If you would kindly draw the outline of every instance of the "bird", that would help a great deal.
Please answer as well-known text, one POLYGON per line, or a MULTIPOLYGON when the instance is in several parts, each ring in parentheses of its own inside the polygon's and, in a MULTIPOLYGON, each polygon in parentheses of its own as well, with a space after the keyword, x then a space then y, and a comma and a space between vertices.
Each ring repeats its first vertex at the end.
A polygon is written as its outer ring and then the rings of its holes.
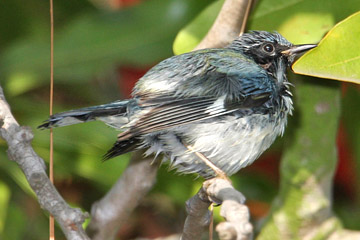
POLYGON ((105 160, 136 150, 144 149, 144 155, 154 155, 154 161, 168 162, 171 169, 183 174, 196 174, 206 179, 217 177, 227 178, 253 162, 273 143, 277 136, 283 135, 287 122, 287 117, 292 114, 293 108, 291 89, 292 84, 288 81, 286 71, 299 55, 317 46, 313 44, 294 45, 277 32, 251 31, 241 35, 224 48, 212 48, 198 50, 171 57, 162 61, 153 67, 138 80, 133 89, 131 98, 100 105, 54 114, 37 128, 44 129, 98 120, 120 131, 114 146, 103 156, 105 160))

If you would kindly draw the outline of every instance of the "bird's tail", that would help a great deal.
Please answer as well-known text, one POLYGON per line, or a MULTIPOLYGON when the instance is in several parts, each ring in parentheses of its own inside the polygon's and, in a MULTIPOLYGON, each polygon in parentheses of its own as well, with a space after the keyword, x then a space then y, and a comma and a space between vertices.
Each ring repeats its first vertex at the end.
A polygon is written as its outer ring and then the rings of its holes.
POLYGON ((128 123, 128 109, 131 104, 133 100, 125 100, 123 101, 117 101, 107 104, 78 109, 65 112, 59 113, 53 115, 41 125, 37 128, 43 129, 55 127, 60 127, 80 123, 97 120, 103 121, 108 125, 115 128, 119 128, 124 124, 128 123))

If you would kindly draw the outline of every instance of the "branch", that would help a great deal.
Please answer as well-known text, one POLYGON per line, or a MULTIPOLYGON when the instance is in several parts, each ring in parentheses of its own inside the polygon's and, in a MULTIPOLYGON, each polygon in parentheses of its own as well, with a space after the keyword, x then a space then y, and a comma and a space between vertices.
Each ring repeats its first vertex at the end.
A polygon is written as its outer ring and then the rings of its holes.
POLYGON ((113 239, 121 225, 127 221, 134 208, 136 208, 142 199, 152 187, 156 180, 157 164, 152 164, 153 156, 144 159, 142 158, 143 152, 139 151, 133 154, 129 165, 116 183, 108 193, 100 200, 92 205, 91 213, 92 217, 91 221, 87 229, 89 236, 94 240, 113 239))
POLYGON ((188 215, 185 221, 183 232, 181 239, 184 240, 192 240, 201 239, 202 234, 208 227, 210 223, 211 219, 211 213, 208 209, 211 203, 209 200, 204 188, 201 188, 196 195, 195 195, 186 202, 186 211, 188 215))
POLYGON ((328 238, 328 240, 349 240, 360 239, 360 231, 356 231, 344 229, 341 229, 331 234, 328 238))
POLYGON ((246 199, 245 199, 244 195, 235 189, 230 182, 223 179, 218 178, 214 178, 204 182, 203 186, 206 190, 206 192, 212 201, 218 203, 222 203, 220 213, 220 215, 224 217, 226 221, 218 224, 215 230, 218 232, 220 239, 232 239, 243 240, 252 239, 253 228, 250 222, 250 215, 248 207, 244 204, 246 199))
POLYGON ((234 189, 230 182, 226 180, 218 178, 214 178, 204 182, 202 187, 196 195, 187 201, 187 208, 188 216, 186 219, 182 239, 183 240, 193 239, 192 240, 200 239, 204 228, 208 226, 209 218, 209 213, 208 208, 211 202, 218 204, 222 204, 221 207, 220 215, 224 217, 226 222, 219 223, 215 230, 219 233, 219 238, 223 240, 228 239, 245 240, 252 239, 253 228, 249 220, 250 217, 249 210, 244 204, 245 198, 241 193, 234 189))
POLYGON ((36 154, 31 145, 33 134, 30 128, 19 126, 12 114, 9 106, 5 99, 2 88, 0 86, 0 135, 7 143, 9 147, 8 152, 9 158, 17 163, 24 173, 27 180, 37 196, 40 206, 54 216, 61 228, 67 238, 72 240, 89 239, 82 227, 82 224, 87 217, 87 214, 82 213, 80 209, 71 208, 64 200, 50 181, 45 171, 46 167, 44 161, 36 154))
POLYGON ((220 12, 211 28, 207 34, 200 43, 196 46, 194 50, 202 49, 207 48, 217 48, 226 46, 230 43, 244 31, 246 22, 249 14, 252 1, 250 0, 226 0, 224 3, 220 12))

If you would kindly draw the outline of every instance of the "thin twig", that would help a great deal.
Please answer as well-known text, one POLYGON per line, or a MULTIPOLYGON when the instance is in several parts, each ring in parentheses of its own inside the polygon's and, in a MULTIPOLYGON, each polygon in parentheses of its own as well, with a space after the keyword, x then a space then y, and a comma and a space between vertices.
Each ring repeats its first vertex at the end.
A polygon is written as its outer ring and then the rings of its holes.
MULTIPOLYGON (((49 115, 51 116, 53 113, 53 105, 54 73, 54 27, 53 6, 53 0, 50 0, 50 104, 49 115)), ((52 184, 54 184, 53 169, 53 130, 51 127, 50 132, 50 154, 49 159, 50 157, 49 168, 49 178, 52 184)), ((50 240, 54 240, 55 238, 55 233, 54 218, 51 214, 49 217, 49 232, 50 240)))
POLYGON ((46 173, 46 169, 44 161, 36 154, 31 145, 33 134, 29 127, 20 127, 12 114, 9 106, 5 99, 2 88, 0 86, 0 135, 8 143, 8 154, 9 158, 17 163, 24 173, 27 180, 37 196, 40 206, 54 216, 68 240, 78 240, 89 239, 82 227, 82 224, 87 216, 87 214, 82 213, 80 209, 72 208, 67 204, 50 181, 46 173))
POLYGON ((214 209, 214 203, 211 203, 210 208, 210 217, 209 232, 209 240, 213 240, 213 233, 214 217, 213 215, 214 211, 213 213, 214 209))
POLYGON ((217 177, 222 177, 220 178, 227 179, 229 181, 230 181, 224 172, 208 159, 205 155, 201 153, 196 151, 192 146, 185 144, 184 145, 189 151, 193 153, 198 157, 208 166, 212 169, 217 177))
POLYGON ((248 0, 245 12, 243 17, 241 26, 239 34, 241 36, 245 31, 247 23, 248 18, 250 14, 251 9, 253 4, 253 0, 248 0))

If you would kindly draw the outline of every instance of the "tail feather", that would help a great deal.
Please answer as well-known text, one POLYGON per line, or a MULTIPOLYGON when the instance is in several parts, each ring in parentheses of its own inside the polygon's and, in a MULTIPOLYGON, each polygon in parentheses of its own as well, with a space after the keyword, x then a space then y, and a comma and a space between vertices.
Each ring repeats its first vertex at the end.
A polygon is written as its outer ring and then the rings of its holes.
POLYGON ((113 127, 118 128, 123 124, 127 123, 127 115, 129 103, 133 100, 126 100, 124 101, 116 101, 111 103, 85 108, 59 113, 53 115, 41 125, 37 127, 42 129, 65 126, 74 124, 96 120, 100 120, 113 127))

